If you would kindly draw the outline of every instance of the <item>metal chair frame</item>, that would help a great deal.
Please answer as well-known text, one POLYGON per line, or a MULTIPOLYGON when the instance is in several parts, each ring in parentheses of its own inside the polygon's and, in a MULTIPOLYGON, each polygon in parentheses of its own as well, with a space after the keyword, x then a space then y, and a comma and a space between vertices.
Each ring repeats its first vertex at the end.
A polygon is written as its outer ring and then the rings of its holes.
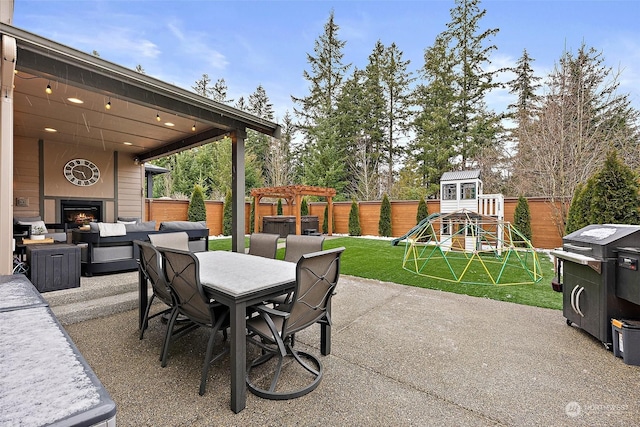
POLYGON ((314 390, 320 383, 323 373, 323 366, 319 359, 312 354, 294 349, 294 334, 318 322, 331 324, 330 309, 331 298, 335 291, 339 277, 340 257, 345 248, 334 249, 306 254, 299 259, 296 269, 296 287, 293 292, 291 302, 273 308, 264 304, 253 307, 259 315, 247 321, 247 341, 262 349, 262 355, 253 361, 247 371, 246 380, 248 389, 253 393, 264 398, 276 400, 284 400, 300 397, 314 390), (292 358, 311 374, 312 380, 307 384, 294 390, 281 391, 276 390, 284 362, 287 357, 292 358), (252 379, 252 369, 274 358, 279 357, 269 389, 263 388, 252 379))
POLYGON ((166 366, 166 362, 171 342, 200 326, 211 328, 211 331, 202 370, 199 394, 203 395, 206 390, 206 382, 210 365, 218 360, 230 351, 227 345, 222 352, 213 357, 213 350, 217 331, 222 329, 225 341, 227 337, 226 329, 229 325, 229 308, 209 298, 205 293, 199 278, 199 260, 192 252, 167 249, 158 249, 163 256, 165 277, 176 298, 176 309, 172 312, 169 322, 168 332, 163 346, 162 367, 166 366), (187 325, 172 333, 178 314, 183 315, 190 319, 193 325, 187 325))

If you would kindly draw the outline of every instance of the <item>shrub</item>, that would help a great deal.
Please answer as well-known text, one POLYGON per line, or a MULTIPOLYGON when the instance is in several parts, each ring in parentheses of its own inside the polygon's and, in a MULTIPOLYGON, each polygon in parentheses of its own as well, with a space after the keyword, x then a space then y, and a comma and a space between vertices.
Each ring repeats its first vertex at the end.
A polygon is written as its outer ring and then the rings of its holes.
POLYGON ((282 200, 280 199, 278 199, 277 204, 277 215, 283 215, 283 211, 282 200))
POLYGON ((593 185, 589 185, 589 180, 586 186, 581 184, 577 186, 568 211, 567 220, 565 227, 565 234, 569 234, 582 228, 589 225, 587 216, 589 211, 591 198, 590 193, 593 185))
POLYGON ((223 210, 223 235, 228 236, 232 235, 232 195, 231 191, 227 191, 225 198, 223 210))
POLYGON ((324 234, 328 234, 329 230, 328 232, 328 202, 327 205, 325 207, 323 216, 322 233, 324 234))
POLYGON ((250 212, 250 217, 249 221, 250 221, 249 227, 250 233, 253 233, 254 232, 255 212, 255 198, 252 198, 250 212))
POLYGON ((301 213, 301 215, 309 215, 309 208, 306 198, 302 198, 300 209, 301 213))
POLYGON ((532 240, 531 217, 530 211, 527 199, 522 196, 520 196, 517 204, 514 211, 514 227, 525 237, 530 241, 532 240))
POLYGON ((427 218, 429 214, 428 212, 428 208, 426 203, 424 197, 421 197, 418 204, 417 211, 416 220, 416 224, 420 223, 423 219, 427 218))
POLYGON ((381 204, 379 222, 378 227, 378 231, 380 236, 388 237, 392 234, 391 211, 391 205, 388 196, 384 194, 381 204))
POLYGON ((361 229, 359 215, 359 208, 357 202, 353 199, 349 215, 349 224, 348 222, 349 234, 351 236, 361 236, 361 229))
POLYGON ((206 208, 204 198, 204 191, 202 186, 195 184, 193 192, 189 203, 188 210, 188 221, 194 221, 192 222, 202 221, 206 221, 206 208))

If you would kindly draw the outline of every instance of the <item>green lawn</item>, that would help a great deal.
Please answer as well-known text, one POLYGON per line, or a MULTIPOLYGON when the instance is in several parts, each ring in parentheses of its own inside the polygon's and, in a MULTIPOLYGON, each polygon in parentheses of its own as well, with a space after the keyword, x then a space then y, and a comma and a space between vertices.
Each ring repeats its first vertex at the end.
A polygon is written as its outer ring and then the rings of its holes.
MULTIPOLYGON (((342 246, 346 248, 342 257, 341 272, 343 274, 450 292, 534 306, 556 309, 562 309, 562 294, 552 290, 550 283, 553 276, 553 266, 546 254, 539 253, 543 279, 536 284, 500 286, 479 284, 474 285, 455 283, 426 277, 413 273, 402 268, 402 261, 405 249, 403 245, 393 246, 386 240, 346 237, 339 237, 324 240, 324 248, 329 249, 342 246)), ((231 250, 231 238, 210 240, 209 249, 214 250, 231 250)), ((278 258, 282 259, 284 255, 284 249, 278 249, 278 258)), ((245 243, 248 247, 248 238, 245 243)))

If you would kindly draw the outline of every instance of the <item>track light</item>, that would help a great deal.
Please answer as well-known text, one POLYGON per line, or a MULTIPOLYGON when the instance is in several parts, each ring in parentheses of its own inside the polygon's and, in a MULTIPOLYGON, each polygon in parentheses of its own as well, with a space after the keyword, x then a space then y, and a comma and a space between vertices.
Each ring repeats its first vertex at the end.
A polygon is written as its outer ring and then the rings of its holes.
POLYGON ((52 89, 49 83, 48 83, 46 87, 45 92, 48 94, 52 94, 52 89))
POLYGON ((156 119, 159 123, 161 120, 160 115, 159 117, 159 113, 157 113, 156 118, 156 119))
POLYGON ((109 110, 111 109, 111 105, 110 98, 109 99, 105 106, 106 109, 109 110))
POLYGON ((191 130, 194 132, 196 131, 196 124, 195 122, 192 126, 191 130))

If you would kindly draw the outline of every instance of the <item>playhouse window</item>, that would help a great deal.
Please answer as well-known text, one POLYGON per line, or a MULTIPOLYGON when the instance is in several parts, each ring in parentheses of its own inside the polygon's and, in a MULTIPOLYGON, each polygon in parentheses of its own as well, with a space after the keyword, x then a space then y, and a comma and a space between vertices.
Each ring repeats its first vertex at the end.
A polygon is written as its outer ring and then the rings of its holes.
POLYGON ((443 200, 456 200, 457 198, 456 184, 444 184, 443 187, 443 194, 442 196, 443 200))
POLYGON ((475 199, 476 197, 476 184, 474 183, 462 183, 461 186, 462 199, 475 199))

